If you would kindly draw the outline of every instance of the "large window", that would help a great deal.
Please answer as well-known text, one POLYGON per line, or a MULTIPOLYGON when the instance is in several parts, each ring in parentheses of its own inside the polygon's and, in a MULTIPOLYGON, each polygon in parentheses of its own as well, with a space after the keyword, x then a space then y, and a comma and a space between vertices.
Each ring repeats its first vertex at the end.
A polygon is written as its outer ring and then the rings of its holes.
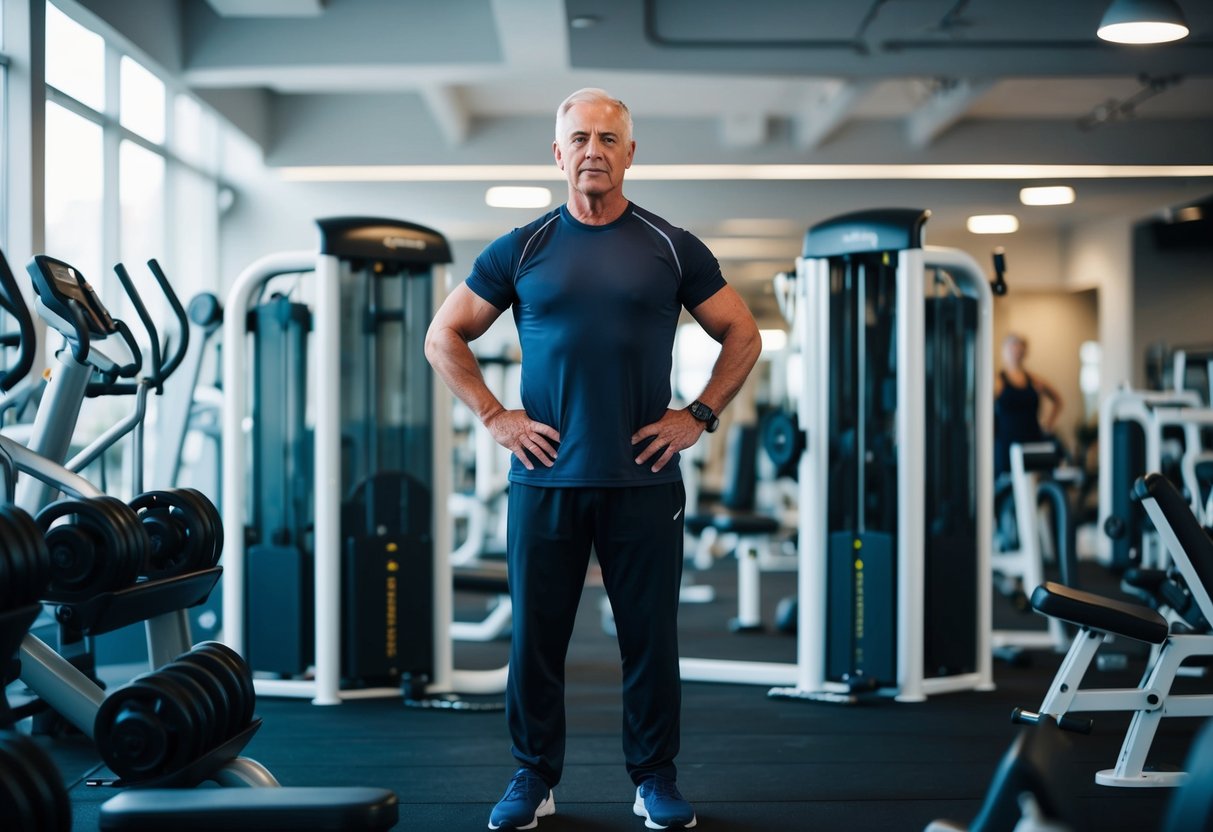
POLYGON ((91 280, 98 281, 103 271, 103 139, 101 126, 49 100, 46 107, 45 190, 46 248, 52 255, 77 267, 91 280))
MULTIPOLYGON (((184 303, 198 291, 218 289, 217 262, 218 123, 212 114, 185 92, 172 89, 172 82, 114 37, 112 41, 74 20, 58 7, 48 4, 46 34, 47 126, 46 149, 46 251, 79 267, 120 315, 131 313, 111 272, 116 262, 124 263, 142 290, 154 288, 145 264, 150 257, 159 260, 184 303)), ((149 310, 158 321, 165 310, 154 293, 148 299, 149 310)))
MULTIPOLYGON (((116 264, 124 263, 162 335, 175 324, 146 264, 149 259, 158 260, 184 305, 199 291, 217 291, 219 124, 215 116, 117 34, 80 23, 96 20, 72 0, 63 0, 62 8, 48 4, 46 24, 45 252, 77 267, 88 278, 112 313, 126 322, 148 355, 145 332, 113 271, 116 264)), ((104 399, 89 403, 81 417, 82 435, 99 433, 129 411, 130 401, 104 399)), ((110 467, 111 486, 123 491, 126 466, 110 467)), ((52 334, 46 344, 53 352, 60 340, 52 334)), ((114 347, 114 358, 122 358, 121 347, 114 347)))
POLYGON ((46 83, 95 111, 102 111, 105 106, 105 45, 102 37, 80 25, 54 6, 48 4, 46 11, 46 83))

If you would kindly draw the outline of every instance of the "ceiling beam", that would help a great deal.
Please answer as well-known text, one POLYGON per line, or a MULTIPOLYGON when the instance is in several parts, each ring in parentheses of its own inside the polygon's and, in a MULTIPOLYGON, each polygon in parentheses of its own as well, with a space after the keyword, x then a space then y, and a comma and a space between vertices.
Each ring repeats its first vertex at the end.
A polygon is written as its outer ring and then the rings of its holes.
POLYGON ((721 116, 719 121, 722 146, 733 149, 753 149, 765 144, 769 136, 769 119, 764 113, 729 113, 721 116))
POLYGON ((816 150, 830 140, 844 126, 857 103, 874 85, 874 81, 846 82, 825 93, 806 107, 794 117, 795 132, 795 143, 800 149, 808 151, 816 150))
POLYGON ((527 68, 568 69, 569 55, 565 4, 564 0, 490 0, 504 63, 508 68, 527 68))
POLYGON ((471 120, 471 113, 465 102, 460 87, 452 85, 426 85, 420 90, 423 98, 435 122, 439 127, 449 147, 458 147, 466 141, 470 132, 471 120))
POLYGON ((325 0, 208 0, 209 5, 219 15, 225 17, 312 17, 321 15, 324 10, 325 0))
POLYGON ((920 106, 907 117, 906 130, 909 143, 918 150, 926 148, 963 118, 972 105, 994 85, 990 80, 977 82, 966 79, 943 81, 920 106))

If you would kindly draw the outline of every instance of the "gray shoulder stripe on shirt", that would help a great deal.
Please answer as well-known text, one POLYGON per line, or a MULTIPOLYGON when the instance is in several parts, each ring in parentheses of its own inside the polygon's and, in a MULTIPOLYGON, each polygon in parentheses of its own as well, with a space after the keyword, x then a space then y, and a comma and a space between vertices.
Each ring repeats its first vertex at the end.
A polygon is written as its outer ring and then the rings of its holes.
POLYGON ((666 233, 664 232, 653 223, 649 221, 635 212, 632 215, 649 225, 664 239, 669 247, 674 258, 680 280, 682 275, 681 265, 672 242, 666 233))
POLYGON ((554 221, 559 218, 560 214, 558 213, 537 229, 525 243, 513 278, 516 281, 525 259, 531 244, 540 233, 549 225, 554 221))

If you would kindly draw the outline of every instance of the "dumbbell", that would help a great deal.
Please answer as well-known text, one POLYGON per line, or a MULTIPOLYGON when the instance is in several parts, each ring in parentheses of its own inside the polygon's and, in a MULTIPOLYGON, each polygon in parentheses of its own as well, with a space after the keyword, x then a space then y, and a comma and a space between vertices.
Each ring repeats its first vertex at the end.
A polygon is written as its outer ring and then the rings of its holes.
POLYGON ((51 562, 50 594, 57 600, 81 600, 134 584, 151 544, 134 510, 116 498, 103 496, 94 498, 60 500, 47 506, 37 514, 36 523, 44 535, 51 562))
POLYGON ((211 501, 195 490, 174 488, 147 492, 136 496, 129 505, 136 513, 150 541, 150 549, 140 572, 152 579, 168 577, 206 569, 214 566, 222 549, 222 528, 220 516, 211 501))
POLYGON ((206 724, 206 707, 199 701, 205 697, 204 688, 194 681, 154 672, 140 676, 108 695, 99 707, 94 724, 94 739, 102 760, 120 777, 132 782, 151 779, 182 769, 205 753, 204 739, 213 726, 206 724))
POLYGON ((251 723, 255 699, 251 671, 240 656, 220 643, 207 641, 155 671, 143 675, 107 696, 97 712, 93 736, 103 760, 117 775, 132 782, 151 779, 180 770, 243 730, 251 723))
POLYGON ((0 506, 0 611, 12 609, 29 604, 41 599, 49 584, 51 569, 50 556, 42 533, 28 513, 14 505, 0 506))
POLYGON ((220 642, 208 641, 199 644, 177 658, 177 662, 191 663, 204 668, 220 680, 228 701, 230 718, 225 738, 233 736, 249 725, 253 718, 255 706, 255 691, 251 669, 241 656, 233 650, 220 642))
POLYGON ((31 738, 12 732, 0 732, 0 814, 5 830, 16 832, 69 832, 72 821, 72 812, 66 788, 56 767, 42 749, 31 738))

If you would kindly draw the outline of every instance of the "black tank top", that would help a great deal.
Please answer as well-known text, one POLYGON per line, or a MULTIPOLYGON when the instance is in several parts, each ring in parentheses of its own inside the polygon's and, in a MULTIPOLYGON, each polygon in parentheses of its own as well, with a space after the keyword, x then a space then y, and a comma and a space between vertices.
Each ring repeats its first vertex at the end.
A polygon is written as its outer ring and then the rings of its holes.
POLYGON ((995 468, 997 474, 1009 470, 1009 451, 1011 444, 1039 441, 1044 438, 1038 419, 1040 396, 1029 375, 1025 373, 1026 384, 1022 388, 1011 384, 1005 372, 1000 372, 1002 389, 995 401, 995 468))

